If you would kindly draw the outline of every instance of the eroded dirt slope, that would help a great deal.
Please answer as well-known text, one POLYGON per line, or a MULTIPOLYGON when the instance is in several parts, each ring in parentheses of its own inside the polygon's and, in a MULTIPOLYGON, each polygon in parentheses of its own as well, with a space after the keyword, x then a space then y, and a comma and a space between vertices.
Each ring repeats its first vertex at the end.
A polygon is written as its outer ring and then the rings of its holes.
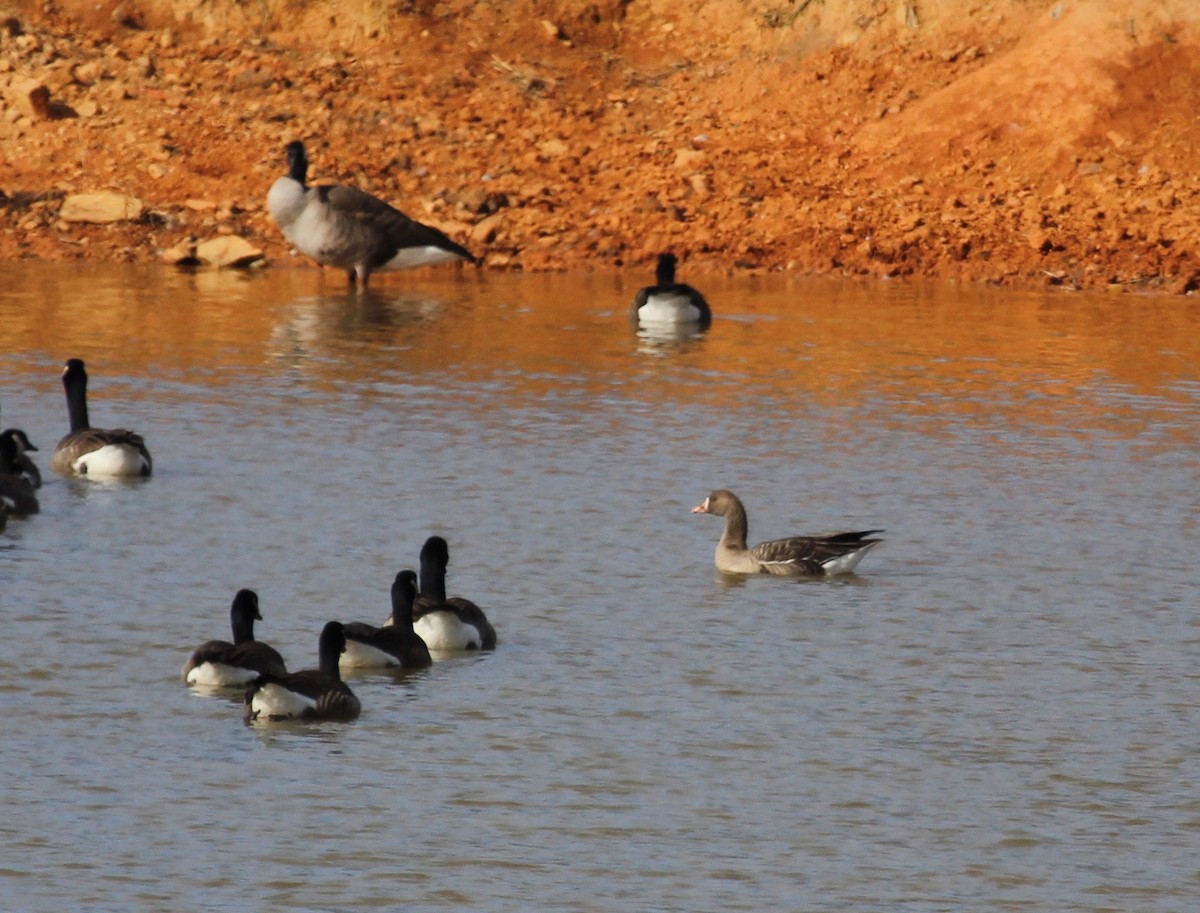
POLYGON ((164 1, 66 3, 8 5, 0 35, 0 206, 0 258, 157 260, 197 240, 228 233, 243 236, 277 262, 295 263, 263 208, 266 189, 282 169, 282 145, 293 137, 308 141, 314 181, 351 181, 448 232, 483 256, 486 268, 537 270, 647 267, 661 248, 680 251, 688 270, 759 271, 947 278, 1006 283, 1192 290, 1200 277, 1197 151, 1200 146, 1200 5, 1187 0, 916 2, 710 0, 693 5, 637 0, 587 3, 478 1, 191 3, 164 1), (64 221, 60 208, 65 195, 104 189, 128 194, 145 204, 137 218, 101 225, 64 221))

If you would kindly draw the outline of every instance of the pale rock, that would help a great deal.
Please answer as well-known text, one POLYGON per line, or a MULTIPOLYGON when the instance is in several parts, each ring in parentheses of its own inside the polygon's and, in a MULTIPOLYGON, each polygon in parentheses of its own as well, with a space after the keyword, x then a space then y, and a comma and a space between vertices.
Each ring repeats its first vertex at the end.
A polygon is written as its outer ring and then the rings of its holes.
POLYGON ((161 256, 164 261, 171 265, 197 265, 196 248, 195 243, 190 241, 183 241, 163 251, 161 256))
POLYGON ((68 195, 64 200, 59 213, 59 218, 69 222, 106 223, 131 220, 139 218, 143 208, 141 201, 134 197, 111 191, 98 192, 68 195))
POLYGON ((204 241, 197 245, 195 253, 198 259, 219 268, 238 267, 246 267, 264 258, 263 252, 244 239, 234 235, 223 235, 204 241))
POLYGON ((35 119, 49 119, 51 115, 50 108, 50 93, 48 88, 37 79, 19 76, 13 79, 9 85, 6 93, 13 106, 23 114, 35 119))
POLYGON ((501 214, 497 213, 486 217, 474 225, 470 231, 470 239, 477 244, 489 244, 493 242, 498 234, 503 218, 501 214))

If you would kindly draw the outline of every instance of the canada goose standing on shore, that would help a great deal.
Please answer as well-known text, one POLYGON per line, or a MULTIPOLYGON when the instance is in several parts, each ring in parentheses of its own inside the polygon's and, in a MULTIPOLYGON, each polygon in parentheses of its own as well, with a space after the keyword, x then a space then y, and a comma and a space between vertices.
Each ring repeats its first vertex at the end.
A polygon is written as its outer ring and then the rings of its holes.
POLYGON ((276 180, 268 192, 267 209, 287 239, 302 253, 321 264, 344 269, 352 286, 360 279, 365 288, 372 272, 404 269, 457 261, 479 262, 470 252, 437 229, 416 221, 369 193, 344 185, 321 185, 310 187, 306 184, 308 161, 303 142, 293 141, 286 146, 288 174, 276 180))

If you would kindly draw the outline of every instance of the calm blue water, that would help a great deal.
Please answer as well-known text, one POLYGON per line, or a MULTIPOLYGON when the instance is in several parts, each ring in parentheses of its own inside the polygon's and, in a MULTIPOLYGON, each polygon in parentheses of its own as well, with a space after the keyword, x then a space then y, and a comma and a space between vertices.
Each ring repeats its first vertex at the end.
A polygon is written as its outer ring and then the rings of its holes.
POLYGON ((973 289, 834 285, 781 280, 709 281, 716 322, 707 337, 679 342, 639 339, 624 318, 639 277, 438 275, 393 278, 362 298, 309 270, 187 276, 163 270, 6 265, 0 281, 0 425, 23 427, 40 447, 42 513, 0 533, 0 707, 4 708, 0 892, 4 910, 805 910, 1187 911, 1200 898, 1200 718, 1196 572, 1200 315, 1193 300, 1021 294, 973 289), (244 727, 237 698, 194 694, 177 677, 193 646, 228 633, 228 604, 240 586, 259 591, 264 618, 257 630, 297 668, 315 664, 316 636, 326 619, 383 621, 391 579, 435 532, 451 542, 450 589, 482 604, 501 636, 495 654, 443 660, 422 674, 353 678, 365 712, 353 725, 244 727), (843 581, 722 580, 711 563, 720 521, 688 512, 715 487, 735 489, 748 506, 752 541, 817 530, 887 527, 887 541, 843 581), (88 360, 93 423, 139 429, 156 456, 154 478, 109 486, 49 474, 49 452, 67 424, 58 371, 70 355, 88 360))

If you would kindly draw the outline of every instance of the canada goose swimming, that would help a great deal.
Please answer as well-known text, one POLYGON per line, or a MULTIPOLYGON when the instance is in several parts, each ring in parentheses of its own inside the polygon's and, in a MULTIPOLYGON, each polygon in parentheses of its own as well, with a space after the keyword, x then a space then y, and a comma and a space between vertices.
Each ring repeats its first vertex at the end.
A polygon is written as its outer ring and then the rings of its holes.
POLYGON ((12 428, 0 432, 0 437, 8 438, 14 443, 15 455, 7 465, 0 465, 0 473, 16 475, 28 482, 32 488, 36 489, 42 486, 42 479, 39 469, 28 455, 29 451, 38 451, 37 447, 32 444, 24 431, 20 429, 12 428))
POLYGON ((391 589, 392 611, 389 621, 382 628, 359 622, 345 623, 343 629, 346 639, 346 650, 340 656, 340 668, 417 668, 430 666, 432 662, 427 644, 413 631, 413 603, 417 590, 417 576, 412 570, 404 570, 396 575, 391 589))
POLYGON ((492 650, 496 645, 496 632, 481 609, 474 603, 462 597, 446 598, 445 575, 449 560, 448 544, 441 536, 433 536, 427 540, 420 553, 420 580, 421 592, 413 605, 414 629, 431 650, 444 651, 477 649, 492 650))
POLYGON ((140 435, 124 429, 100 429, 90 427, 86 397, 87 376, 83 360, 75 358, 67 360, 62 376, 67 402, 71 431, 59 441, 51 457, 51 468, 59 473, 103 477, 149 476, 152 470, 151 457, 140 435))
POLYGON ((765 542, 747 549, 748 522, 743 503, 730 491, 718 490, 713 492, 699 505, 693 509, 692 513, 707 513, 726 518, 724 529, 716 550, 715 563, 720 571, 731 574, 767 574, 797 577, 818 577, 850 573, 869 550, 883 540, 866 538, 883 530, 845 532, 827 536, 793 537, 765 542))
POLYGON ((38 512, 40 507, 32 485, 24 478, 9 469, 17 460, 18 446, 14 439, 8 436, 0 436, 0 468, 0 497, 0 504, 8 515, 19 518, 38 512))
POLYGON ((348 186, 336 185, 306 186, 308 162, 303 142, 293 141, 286 146, 288 173, 274 182, 267 196, 267 209, 287 239, 302 253, 319 263, 344 269, 352 286, 360 278, 365 288, 372 272, 397 270, 464 260, 473 263, 478 262, 472 254, 436 228, 417 222, 371 194, 348 186))
POLYGON ((339 676, 339 658, 346 645, 342 624, 331 620, 324 626, 319 639, 319 667, 281 675, 264 675, 254 680, 247 689, 244 705, 244 718, 247 723, 258 721, 308 720, 325 720, 348 721, 357 718, 362 711, 359 700, 339 676))
POLYGON ((254 639, 254 620, 262 620, 257 593, 248 589, 242 589, 237 592, 231 604, 230 617, 233 641, 211 640, 200 645, 189 658, 182 671, 183 680, 188 684, 215 687, 244 686, 262 674, 285 675, 287 671, 283 658, 276 650, 265 643, 254 639))
POLYGON ((705 329, 711 324, 712 314, 708 304, 701 293, 690 286, 675 281, 677 258, 672 252, 659 254, 656 270, 656 284, 639 289, 631 306, 631 316, 639 325, 674 325, 691 324, 698 325, 699 329, 705 329))

